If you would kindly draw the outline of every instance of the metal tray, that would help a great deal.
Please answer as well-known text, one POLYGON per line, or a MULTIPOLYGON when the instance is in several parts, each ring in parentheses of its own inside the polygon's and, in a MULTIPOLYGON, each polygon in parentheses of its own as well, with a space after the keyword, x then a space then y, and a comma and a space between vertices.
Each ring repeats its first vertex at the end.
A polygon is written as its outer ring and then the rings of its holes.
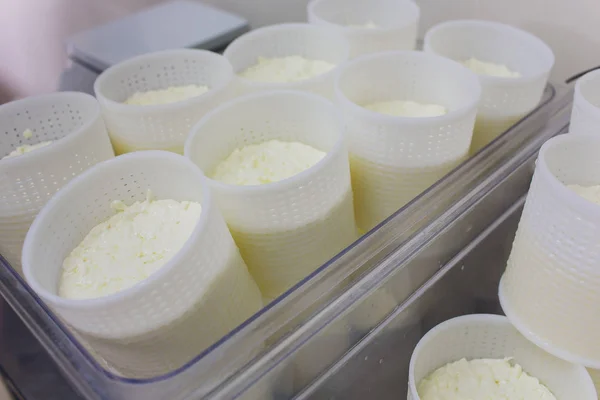
MULTIPOLYGON (((321 396, 336 378, 318 377, 320 373, 343 356, 344 361, 356 351, 352 348, 377 331, 369 333, 374 325, 391 312, 465 246, 463 241, 472 239, 489 224, 490 210, 500 207, 492 201, 490 208, 476 212, 470 209, 496 186, 528 150, 532 155, 556 124, 557 115, 563 115, 570 104, 570 96, 564 88, 547 87, 542 104, 528 116, 411 202, 249 320, 181 368, 169 374, 151 379, 139 380, 123 378, 105 369, 94 359, 4 261, 0 267, 0 292, 53 358, 71 385, 86 399, 214 399, 257 398, 266 386, 274 398, 288 398, 300 392, 316 378, 316 382, 299 396, 321 396), (306 377, 289 385, 282 382, 296 361, 308 356, 311 371, 306 377), (333 346, 315 359, 315 349, 322 349, 341 329, 344 333, 344 346, 333 346), (388 307, 378 308, 377 297, 384 291, 394 293, 388 307), (487 217, 469 222, 464 217, 467 211, 487 217), (345 323, 351 316, 360 322, 360 329, 345 323), (457 226, 465 230, 457 235, 457 226), (370 313, 371 306, 377 308, 377 312, 370 313), (396 282, 399 275, 408 277, 396 282)), ((521 194, 525 192, 527 181, 520 188, 521 194)), ((397 327, 404 332, 408 326, 404 325, 397 327)), ((404 304, 393 315, 404 309, 404 304)))

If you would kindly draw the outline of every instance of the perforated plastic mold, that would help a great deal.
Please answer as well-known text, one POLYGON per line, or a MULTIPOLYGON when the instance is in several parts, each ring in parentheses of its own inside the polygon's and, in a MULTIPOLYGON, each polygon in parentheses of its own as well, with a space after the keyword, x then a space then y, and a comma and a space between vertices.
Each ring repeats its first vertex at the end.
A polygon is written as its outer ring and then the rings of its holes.
POLYGON ((113 66, 102 73, 97 79, 94 85, 94 91, 101 105, 110 136, 117 154, 138 150, 154 149, 171 151, 182 154, 185 140, 190 129, 205 113, 229 98, 233 74, 232 67, 223 56, 209 51, 193 49, 180 49, 151 53, 136 57, 113 66), (136 92, 141 92, 191 84, 207 86, 209 91, 199 96, 173 103, 156 105, 137 105, 123 104, 126 99, 136 92))
POLYGON ((476 152, 536 107, 539 103, 554 63, 554 56, 552 50, 542 40, 527 32, 511 26, 491 21, 473 20, 456 20, 441 23, 431 28, 426 34, 424 40, 424 51, 441 55, 460 62, 465 61, 473 57, 479 60, 505 65, 510 69, 520 73, 521 77, 509 78, 479 75, 482 91, 471 151, 476 152))
POLYGON ((578 79, 575 85, 574 100, 570 123, 570 132, 577 134, 593 134, 600 135, 600 70, 595 70, 578 79))
POLYGON ((11 264, 14 268, 20 271, 23 241, 31 223, 39 211, 54 194, 74 177, 96 163, 114 157, 113 151, 102 119, 99 105, 93 97, 83 93, 63 92, 23 99, 0 106, 0 119, 2 123, 0 130, 0 156, 6 156, 18 146, 49 141, 54 141, 50 145, 16 157, 0 160, 0 252, 11 264), (33 135, 27 139, 23 134, 27 129, 33 135))
POLYGON ((398 51, 363 56, 349 62, 341 70, 336 79, 336 98, 341 111, 349 147, 352 172, 352 184, 355 197, 357 222, 360 229, 367 231, 390 215, 442 177, 466 157, 470 146, 477 105, 481 90, 477 77, 467 69, 454 61, 436 55, 413 51, 398 51), (418 118, 390 116, 371 111, 362 107, 372 103, 392 100, 409 100, 442 105, 449 111, 443 116, 418 118))
POLYGON ((350 47, 350 56, 354 57, 365 54, 397 50, 413 50, 416 45, 418 23, 420 15, 420 10, 416 3, 410 0, 313 0, 307 5, 308 21, 312 24, 333 28, 340 31, 348 40, 350 47))
POLYGON ((185 154, 210 177, 214 168, 234 150, 249 144, 256 144, 275 139, 303 143, 327 152, 326 157, 310 168, 294 176, 277 182, 255 186, 236 186, 209 179, 218 204, 253 275, 267 298, 274 298, 306 276, 356 239, 357 235, 354 217, 347 149, 342 134, 340 121, 332 104, 321 97, 308 93, 288 91, 274 91, 244 96, 228 103, 210 113, 194 127, 186 144, 185 154))
POLYGON ((333 94, 333 80, 339 66, 349 59, 349 45, 345 37, 340 33, 330 28, 308 24, 290 23, 270 26, 254 30, 239 37, 230 44, 223 54, 231 63, 236 74, 244 71, 258 62, 258 57, 272 58, 298 55, 311 60, 320 60, 329 62, 336 65, 334 69, 325 73, 302 81, 285 83, 279 83, 259 82, 238 76, 234 79, 237 96, 252 92, 270 90, 299 90, 311 92, 331 98, 333 94))
POLYGON ((600 245, 598 241, 600 234, 600 206, 581 197, 565 185, 572 184, 587 186, 600 184, 600 159, 596 156, 600 150, 600 136, 566 134, 552 138, 541 147, 535 171, 509 259, 500 286, 499 295, 502 307, 507 316, 522 334, 547 351, 563 359, 592 368, 600 369, 600 322, 598 318, 600 311, 600 294, 597 289, 600 285, 600 245))
POLYGON ((597 396, 592 380, 584 367, 571 364, 552 356, 530 342, 517 331, 504 316, 477 314, 458 317, 445 321, 431 330, 420 340, 411 357, 409 369, 409 379, 408 400, 419 400, 417 386, 421 380, 440 367, 464 358, 468 360, 480 358, 500 359, 510 357, 529 374, 539 379, 554 395, 559 400, 581 399, 596 400, 597 396))
POLYGON ((26 238, 23 253, 24 274, 29 285, 53 310, 82 336, 85 342, 112 367, 128 377, 147 377, 167 372, 180 366, 244 321, 262 307, 261 295, 244 264, 200 170, 185 157, 162 151, 144 151, 121 156, 97 165, 71 182, 44 207, 34 222, 26 238), (118 293, 100 298, 79 300, 57 297, 57 288, 64 259, 92 228, 114 214, 109 204, 116 199, 130 203, 146 199, 148 189, 158 199, 190 200, 202 203, 202 212, 196 227, 187 242, 176 255, 159 270, 143 281, 118 293))

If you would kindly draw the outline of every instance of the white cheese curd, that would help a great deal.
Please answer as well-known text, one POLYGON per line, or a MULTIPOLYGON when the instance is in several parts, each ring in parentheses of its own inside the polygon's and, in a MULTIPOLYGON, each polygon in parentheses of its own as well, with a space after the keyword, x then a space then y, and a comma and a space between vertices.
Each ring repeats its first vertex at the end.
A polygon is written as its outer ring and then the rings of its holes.
POLYGON ((322 60, 312 60, 296 55, 283 57, 275 58, 258 57, 258 63, 239 73, 241 77, 258 82, 287 83, 302 81, 328 72, 334 68, 336 65, 322 60))
MULTIPOLYGON (((12 151, 1 159, 6 159, 15 157, 20 156, 26 153, 34 151, 40 148, 42 148, 52 144, 53 141, 44 141, 39 143, 30 145, 26 144, 19 146, 12 151)), ((26 129, 22 134, 25 139, 30 139, 33 135, 32 129, 26 129)))
POLYGON ((482 61, 475 58, 471 58, 463 62, 463 64, 474 72, 480 75, 485 75, 499 77, 516 78, 522 75, 518 72, 511 70, 505 65, 482 61))
POLYGON ((111 205, 116 211, 115 215, 93 228, 83 240, 64 261, 62 274, 59 286, 59 295, 64 298, 79 299, 103 297, 124 290, 147 278, 158 270, 178 252, 192 233, 201 214, 201 204, 189 201, 161 200, 152 200, 148 199, 128 206, 117 200, 111 205))
POLYGON ((574 184, 572 185, 567 185, 567 187, 582 197, 589 201, 600 205, 600 185, 584 186, 574 184))
POLYGON ((135 105, 154 105, 174 103, 196 97, 205 93, 210 89, 206 86, 198 85, 191 84, 193 85, 172 86, 165 89, 144 91, 135 93, 125 100, 124 104, 135 105))
POLYGON ((359 28, 376 29, 380 26, 376 25, 373 21, 367 21, 366 23, 362 24, 352 24, 348 25, 348 27, 359 28))
POLYGON ((391 101, 386 101, 373 103, 365 105, 364 108, 383 114, 394 116, 411 117, 427 117, 440 116, 446 114, 447 112, 446 108, 440 105, 434 104, 424 104, 413 101, 408 101, 395 100, 391 101))
POLYGON ((277 140, 272 140, 258 144, 249 145, 233 151, 226 159, 219 163, 212 174, 212 179, 235 185, 260 185, 279 181, 295 175, 313 166, 324 157, 326 153, 304 144, 296 142, 285 142, 277 140))
POLYGON ((418 386, 418 393, 421 400, 513 400, 517 399, 530 400, 556 400, 555 396, 536 378, 529 375, 524 371, 521 366, 510 362, 510 358, 502 359, 477 359, 469 361, 464 359, 448 364, 438 369, 420 382, 418 386))

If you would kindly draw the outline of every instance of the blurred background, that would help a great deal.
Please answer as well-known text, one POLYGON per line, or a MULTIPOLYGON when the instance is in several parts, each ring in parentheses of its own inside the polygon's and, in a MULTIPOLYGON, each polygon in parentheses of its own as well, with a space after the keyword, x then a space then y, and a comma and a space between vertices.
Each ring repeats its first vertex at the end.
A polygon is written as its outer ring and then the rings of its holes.
MULTIPOLYGON (((16 98, 56 90, 60 74, 68 61, 64 40, 73 34, 127 15, 143 8, 163 2, 163 0, 0 0, 0 103, 16 98)), ((433 24, 442 20, 460 18, 479 18, 495 20, 516 25, 539 36, 552 46, 558 59, 552 79, 561 80, 580 70, 600 64, 600 58, 595 50, 600 47, 600 0, 416 0, 421 7, 422 13, 420 31, 424 31, 433 24)), ((203 2, 243 16, 255 27, 286 21, 304 21, 307 0, 204 0, 203 2)))

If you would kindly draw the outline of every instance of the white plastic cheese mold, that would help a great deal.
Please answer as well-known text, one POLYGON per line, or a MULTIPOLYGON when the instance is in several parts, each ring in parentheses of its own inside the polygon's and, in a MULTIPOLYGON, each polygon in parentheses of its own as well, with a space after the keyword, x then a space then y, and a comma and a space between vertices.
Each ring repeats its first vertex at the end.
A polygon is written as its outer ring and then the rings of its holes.
POLYGON ((574 94, 574 99, 569 129, 571 133, 580 134, 579 133, 600 135, 600 69, 589 73, 578 79, 575 85, 574 94))
POLYGON ((299 56, 312 60, 322 60, 337 66, 332 70, 323 74, 301 81, 285 83, 258 82, 238 76, 234 78, 236 95, 242 95, 252 92, 270 90, 299 90, 311 92, 331 98, 333 94, 333 83, 334 77, 340 65, 347 61, 349 57, 349 45, 346 39, 341 33, 326 27, 297 23, 286 23, 260 28, 240 36, 229 45, 223 54, 231 63, 236 74, 244 71, 257 63, 259 57, 273 58, 291 56, 299 56))
POLYGON ((296 91, 273 91, 244 96, 220 107, 209 114, 194 127, 186 144, 185 154, 209 176, 215 167, 236 148, 273 140, 301 142, 327 153, 324 158, 311 167, 287 179, 262 185, 246 186, 231 185, 210 179, 210 184, 218 204, 249 268, 265 296, 270 299, 278 296, 304 278, 358 238, 354 215, 347 147, 343 138, 341 124, 333 104, 318 95, 296 91))
POLYGON ((243 322, 262 307, 261 294, 242 260, 201 171, 185 157, 164 151, 140 151, 115 158, 97 165, 71 182, 46 205, 34 222, 26 238, 23 253, 23 267, 26 280, 39 297, 82 337, 83 341, 111 367, 125 376, 141 378, 150 377, 169 372, 179 367, 243 322), (64 299, 56 294, 64 259, 92 228, 115 213, 110 204, 114 200, 121 200, 128 204, 146 199, 148 189, 156 199, 190 200, 202 204, 202 212, 196 227, 180 251, 158 271, 139 283, 118 293, 94 299, 64 299))
POLYGON ((97 163, 115 157, 101 115, 100 107, 93 97, 84 93, 62 92, 23 99, 0 106, 0 157, 7 155, 17 147, 27 144, 35 144, 47 141, 53 141, 50 145, 19 156, 0 160, 0 252, 17 271, 21 271, 21 252, 26 233, 38 212, 53 195, 74 177, 97 163), (24 136, 25 131, 32 133, 30 138, 24 136))
POLYGON ((368 231, 440 179, 467 157, 472 135, 476 112, 481 90, 477 77, 465 67, 456 62, 437 55, 414 51, 398 51, 366 55, 352 60, 342 68, 336 80, 336 100, 342 116, 349 148, 352 173, 352 183, 355 196, 357 222, 360 229, 368 231), (419 118, 390 116, 371 111, 362 106, 373 103, 393 100, 411 100, 421 103, 442 105, 447 111, 446 115, 419 118))
POLYGON ((592 380, 584 367, 568 363, 545 352, 520 334, 504 316, 481 314, 475 314, 453 318, 438 325, 429 331, 418 343, 411 358, 409 368, 409 379, 408 400, 419 400, 417 389, 419 382, 437 369, 447 364, 464 358, 468 360, 480 358, 498 359, 511 357, 514 362, 522 366, 524 371, 536 378, 549 389, 558 400, 597 400, 597 394, 592 380))
POLYGON ((541 147, 532 181, 508 262, 499 289, 500 302, 506 315, 522 334, 550 353, 565 360, 600 370, 600 290, 600 242, 600 206, 585 199, 566 186, 570 184, 585 186, 598 185, 600 181, 600 136, 567 134, 553 137, 541 147))
POLYGON ((418 25, 421 10, 413 0, 313 0, 307 5, 308 21, 312 24, 332 28, 341 32, 349 42, 350 48, 350 56, 355 57, 365 54, 397 50, 413 50, 416 45, 418 25))
POLYGON ((110 136, 117 154, 140 150, 167 150, 182 154, 184 142, 191 127, 207 112, 228 98, 233 76, 232 67, 223 56, 209 51, 193 49, 179 49, 152 53, 132 58, 109 68, 98 77, 94 85, 95 94, 100 103, 110 136), (144 105, 135 105, 123 103, 134 93, 192 84, 209 87, 208 93, 170 104, 144 105))
POLYGON ((505 65, 511 70, 521 73, 521 77, 509 78, 479 75, 482 88, 481 101, 479 105, 477 119, 471 152, 475 152, 483 147, 535 108, 541 99, 551 70, 554 64, 554 56, 550 47, 537 37, 527 32, 511 26, 491 21, 475 20, 456 20, 441 23, 431 28, 426 34, 424 40, 424 51, 437 54, 461 62, 474 58, 482 61, 505 65))

